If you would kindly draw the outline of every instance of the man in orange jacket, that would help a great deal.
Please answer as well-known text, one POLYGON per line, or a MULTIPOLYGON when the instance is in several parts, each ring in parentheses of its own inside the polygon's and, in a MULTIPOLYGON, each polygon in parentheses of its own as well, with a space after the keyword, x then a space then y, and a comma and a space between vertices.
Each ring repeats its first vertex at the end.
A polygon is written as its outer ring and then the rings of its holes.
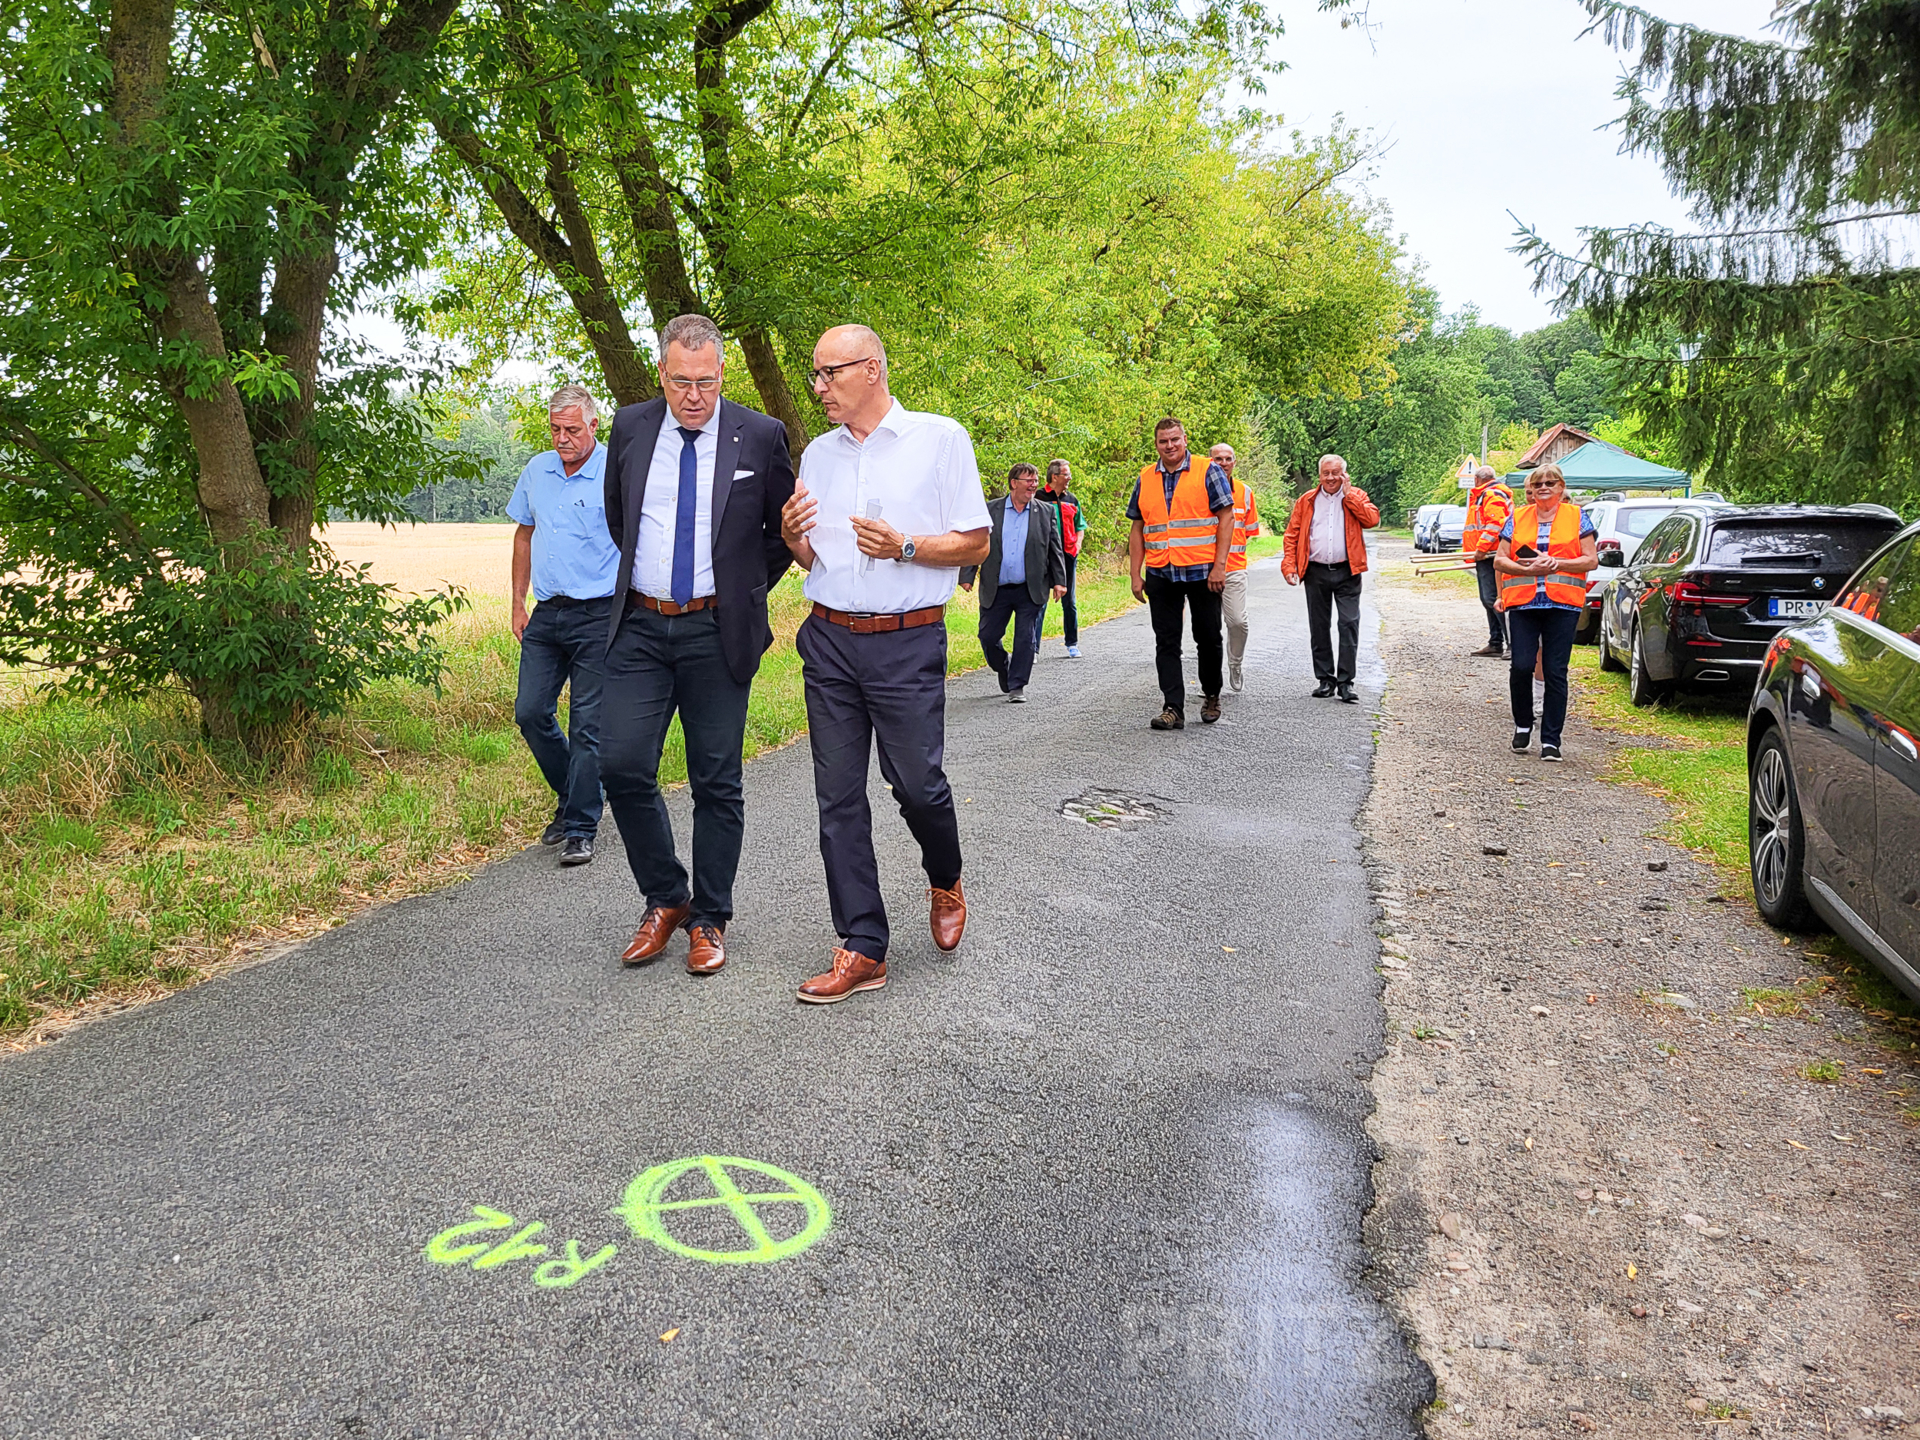
POLYGON ((1379 524, 1379 511, 1363 491, 1351 485, 1343 457, 1329 453, 1319 459, 1319 485, 1299 498, 1292 510, 1283 539, 1283 574, 1289 585, 1305 582, 1313 663, 1318 685, 1312 693, 1317 699, 1335 695, 1344 703, 1358 703, 1353 683, 1356 675, 1362 576, 1368 567, 1364 531, 1379 524), (1339 658, 1336 666, 1329 624, 1336 604, 1339 616, 1339 658))

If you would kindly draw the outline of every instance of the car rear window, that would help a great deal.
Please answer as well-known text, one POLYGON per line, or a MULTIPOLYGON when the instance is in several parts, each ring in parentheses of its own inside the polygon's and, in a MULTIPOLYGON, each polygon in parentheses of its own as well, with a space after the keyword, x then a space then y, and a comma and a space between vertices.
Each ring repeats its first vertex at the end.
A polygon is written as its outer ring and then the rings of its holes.
POLYGON ((1723 520, 1714 527, 1706 563, 1713 565, 1745 565, 1775 568, 1850 572, 1900 528, 1898 521, 1875 517, 1834 517, 1820 520, 1723 520))
POLYGON ((1620 510, 1614 518, 1613 528, 1616 533, 1644 539, 1658 523, 1673 513, 1674 507, 1647 507, 1620 510))

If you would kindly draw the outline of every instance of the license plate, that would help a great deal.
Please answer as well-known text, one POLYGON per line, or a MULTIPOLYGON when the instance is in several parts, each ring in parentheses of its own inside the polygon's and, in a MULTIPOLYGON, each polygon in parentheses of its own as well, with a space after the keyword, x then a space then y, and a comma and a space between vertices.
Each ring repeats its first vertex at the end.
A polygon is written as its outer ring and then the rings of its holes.
POLYGON ((1770 597, 1768 601, 1768 614, 1770 618, 1792 619, 1809 618, 1819 615, 1828 603, 1822 600, 1790 599, 1770 597))

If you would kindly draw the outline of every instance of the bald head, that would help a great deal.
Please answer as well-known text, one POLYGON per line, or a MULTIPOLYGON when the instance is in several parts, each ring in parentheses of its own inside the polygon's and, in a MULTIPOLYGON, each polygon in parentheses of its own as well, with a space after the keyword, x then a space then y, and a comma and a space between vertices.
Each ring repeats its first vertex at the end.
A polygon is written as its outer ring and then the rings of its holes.
POLYGON ((812 388, 831 422, 845 426, 855 439, 863 441, 893 407, 887 381, 887 362, 884 347, 877 334, 866 325, 850 324, 830 328, 818 340, 813 353, 812 388))

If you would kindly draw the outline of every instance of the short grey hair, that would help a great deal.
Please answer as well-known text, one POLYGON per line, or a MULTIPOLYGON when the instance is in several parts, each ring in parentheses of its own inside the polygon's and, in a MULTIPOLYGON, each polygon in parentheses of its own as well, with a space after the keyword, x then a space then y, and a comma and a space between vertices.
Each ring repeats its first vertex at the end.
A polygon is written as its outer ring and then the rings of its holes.
POLYGON ((879 368, 879 376, 884 385, 888 379, 888 361, 884 344, 876 332, 864 325, 851 324, 846 327, 871 347, 879 368))
POLYGON ((598 411, 593 395, 583 386, 573 382, 562 385, 553 392, 549 402, 549 416, 555 415, 576 408, 580 410, 585 421, 591 422, 598 418, 598 411))
POLYGON ((660 358, 664 362, 670 346, 676 344, 693 351, 708 345, 713 346, 718 361, 724 361, 724 339, 718 327, 707 315, 687 314, 672 318, 659 332, 660 358))
POLYGON ((1489 481, 1497 478, 1497 473, 1492 466, 1482 465, 1473 470, 1473 478, 1477 481, 1489 481))
POLYGON ((1347 467, 1347 463, 1344 457, 1333 453, 1321 455, 1316 469, 1323 467, 1330 461, 1337 462, 1344 471, 1347 467))
POLYGON ((1070 470, 1070 463, 1065 458, 1056 458, 1049 461, 1047 468, 1047 475, 1049 479, 1056 478, 1070 470))

